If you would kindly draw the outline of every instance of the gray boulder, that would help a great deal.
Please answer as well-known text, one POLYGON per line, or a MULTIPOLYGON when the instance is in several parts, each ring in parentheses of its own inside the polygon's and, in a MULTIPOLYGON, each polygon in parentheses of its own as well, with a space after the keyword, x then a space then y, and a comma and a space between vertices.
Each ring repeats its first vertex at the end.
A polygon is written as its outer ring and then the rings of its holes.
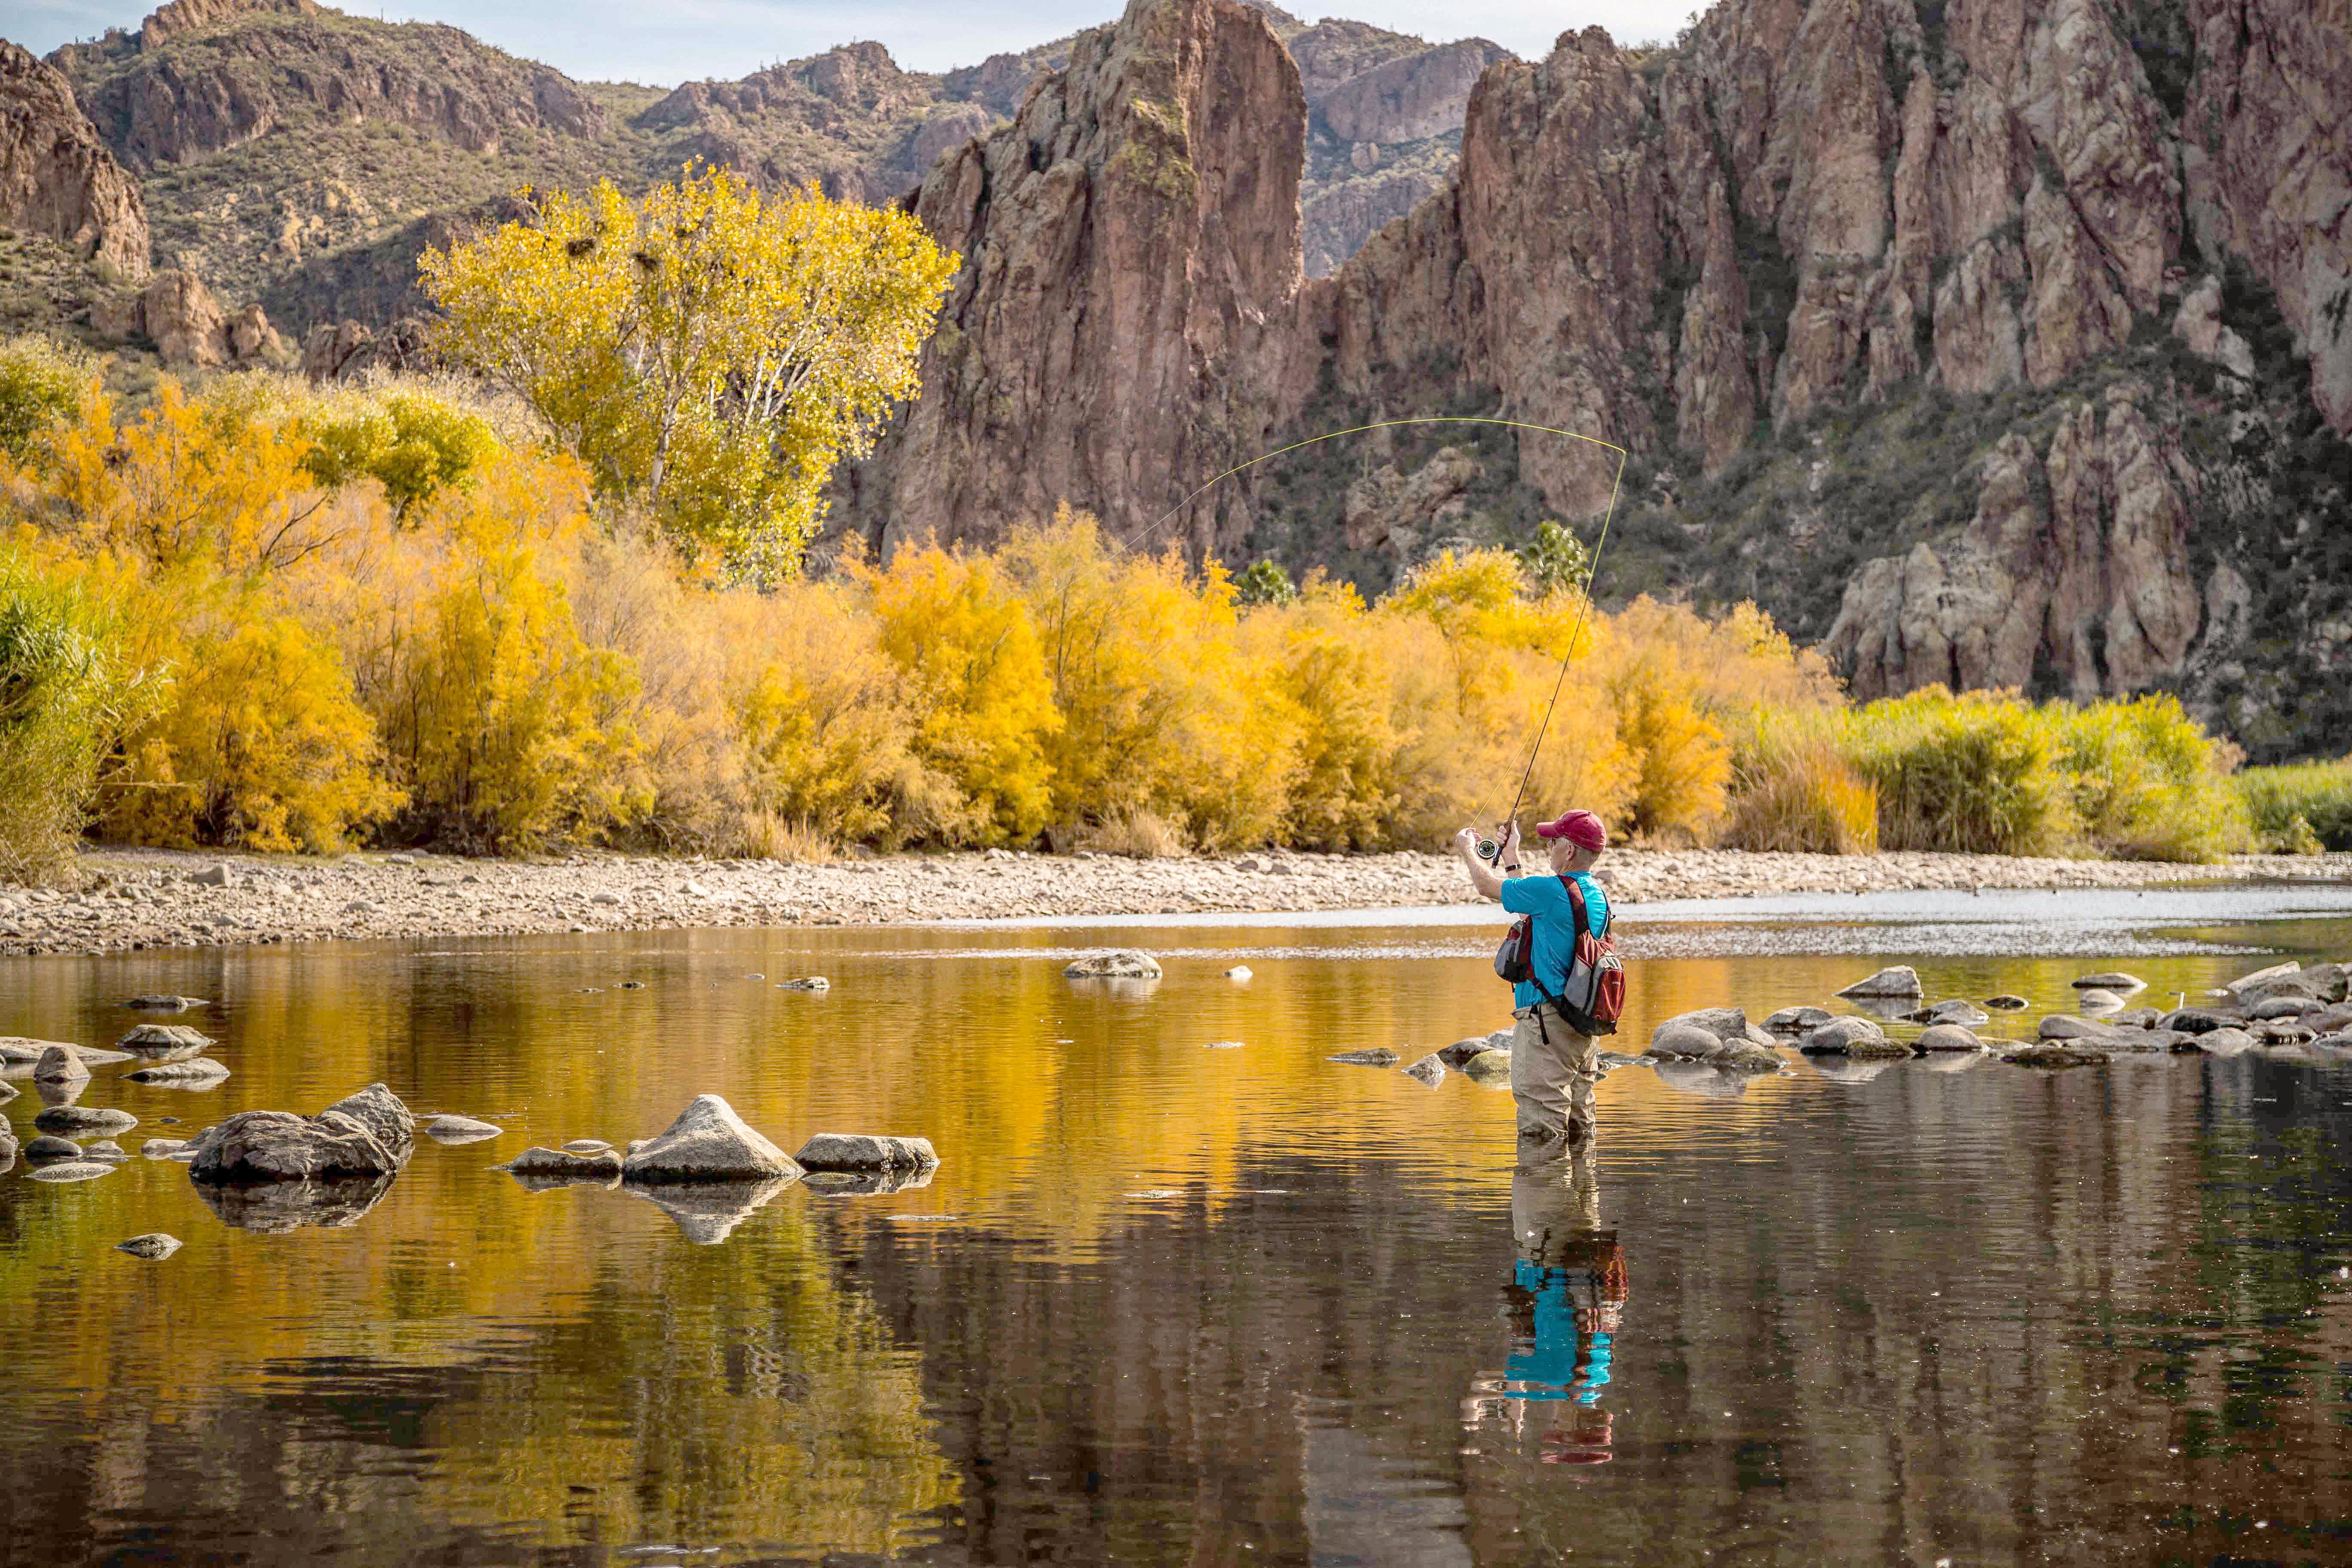
POLYGON ((2078 1039, 2104 1040, 2112 1037, 2120 1032, 2116 1026, 2098 1020, 2066 1015, 2054 1015, 2044 1018, 2037 1029, 2038 1037, 2045 1041, 2062 1041, 2078 1039))
POLYGON ((16 1067, 37 1064, 52 1049, 62 1049, 79 1057, 80 1048, 65 1043, 16 1037, 0 1037, 0 1067, 16 1067))
POLYGON ((2102 972, 2078 977, 2071 984, 2078 992, 2097 989, 2121 994, 2126 994, 2146 988, 2146 981, 2125 972, 2102 972))
POLYGON ((165 1138, 150 1138, 142 1143, 141 1153, 143 1158, 151 1160, 162 1160, 170 1158, 186 1146, 186 1141, 165 1138))
POLYGON ((864 1173, 935 1169, 940 1162, 932 1146, 926 1138, 822 1132, 812 1135, 792 1159, 806 1171, 864 1173))
POLYGON ((86 1159, 102 1159, 111 1163, 121 1163, 130 1158, 119 1143, 110 1139, 102 1139, 84 1146, 83 1154, 86 1159))
POLYGON ((404 1103, 380 1082, 344 1099, 311 1118, 286 1111, 257 1110, 233 1115, 194 1139, 189 1177, 200 1184, 348 1181, 391 1177, 403 1168, 415 1150, 412 1120, 404 1103))
POLYGON ((1445 1068, 1460 1069, 1471 1058, 1496 1048, 1507 1048, 1507 1045, 1498 1047, 1490 1037, 1482 1036, 1465 1038, 1444 1047, 1435 1053, 1436 1058, 1445 1068))
POLYGON ((179 1249, 183 1243, 167 1233, 157 1232, 135 1237, 117 1244, 115 1249, 144 1260, 158 1261, 167 1258, 179 1249))
POLYGON ((1707 1060, 1725 1055, 1727 1050, 1726 1043, 1714 1033, 1698 1026, 1669 1019, 1655 1029, 1644 1055, 1663 1059, 1685 1060, 1707 1060))
POLYGON ((96 1179, 111 1173, 117 1168, 113 1163, 84 1160, 55 1163, 38 1167, 29 1173, 31 1180, 53 1183, 73 1183, 96 1179))
POLYGON ((2097 988, 2078 990, 2077 996, 2078 1008, 2084 1014, 2108 1014, 2120 1011, 2123 1006, 2123 998, 2113 992, 2097 988))
POLYGON ((1794 1006, 1779 1010, 1763 1020, 1761 1027, 1768 1033, 1780 1037, 1805 1034, 1837 1016, 1826 1009, 1814 1006, 1794 1006))
POLYGON ((802 1169, 767 1139, 743 1122, 723 1098, 707 1094, 696 1097, 666 1131, 633 1150, 624 1160, 624 1177, 634 1183, 760 1182, 797 1178, 802 1169))
POLYGON ((47 1108, 35 1118, 35 1125, 40 1131, 65 1136, 110 1136, 127 1131, 137 1124, 137 1118, 117 1110, 66 1105, 47 1108))
POLYGON ((1906 1058, 1914 1054, 1911 1047, 1890 1039, 1875 1023, 1866 1018, 1850 1016, 1835 1018, 1809 1034, 1799 1048, 1809 1057, 1841 1056, 1860 1059, 1906 1058))
POLYGON ((1510 1080, 1512 1053, 1506 1048, 1481 1053, 1469 1058, 1460 1069, 1463 1076, 1472 1082, 1486 1087, 1507 1088, 1510 1080))
POLYGON ((2252 1035, 2241 1028, 2226 1026, 2210 1030, 2188 1033, 2186 1037, 2192 1041, 2196 1049, 2209 1055, 2220 1057, 2232 1057, 2255 1048, 2259 1043, 2252 1035))
POLYGON ((1327 1061, 1347 1065, 1361 1065, 1385 1068, 1396 1065, 1401 1058, 1397 1053, 1385 1047, 1344 1052, 1327 1057, 1327 1061))
POLYGON ((1434 1087, 1444 1079, 1447 1072, 1446 1067, 1435 1053, 1431 1053, 1399 1070, 1429 1087, 1434 1087))
POLYGON ((52 1135, 38 1135, 23 1144, 23 1154, 27 1163, 37 1165, 62 1161, 81 1159, 82 1152, 80 1146, 70 1140, 52 1135))
POLYGON ((425 1130, 427 1136, 443 1144, 465 1144, 502 1136, 504 1130, 488 1122, 459 1115, 444 1113, 434 1118, 425 1130))
POLYGON ((1918 1051, 1929 1054, 1954 1053, 1985 1053, 1990 1047, 1971 1030, 1957 1024, 1932 1024, 1925 1030, 1916 1043, 1918 1051))
POLYGON ((126 1080, 142 1084, 190 1088, 208 1088, 215 1086, 230 1076, 230 1069, 215 1059, 201 1057, 184 1060, 163 1063, 136 1069, 124 1075, 126 1080))
POLYGON ((2254 988, 2298 973, 2302 967, 2298 962, 2291 961, 2257 970, 2226 984, 2221 989, 2233 994, 2254 988))
POLYGON ((1897 965, 1888 967, 1840 991, 1837 994, 1846 997, 1888 998, 1919 997, 1924 995, 1924 989, 1915 970, 1909 966, 1897 965))
POLYGON ((1991 1022, 1990 1014, 1973 1003, 1963 999, 1948 999, 1909 1015, 1911 1021, 1929 1026, 1954 1025, 1971 1029, 1991 1022))
POLYGON ((152 1061, 163 1062, 184 1060, 203 1053, 215 1041, 191 1026, 147 1023, 136 1026, 118 1039, 115 1048, 152 1061))
POLYGON ((1125 979, 1155 980, 1161 978, 1161 967, 1151 955, 1134 950, 1123 950, 1106 953, 1096 954, 1073 962, 1064 970, 1065 977, 1076 979, 1125 979))
POLYGON ((70 1047, 57 1045, 47 1049, 36 1064, 32 1076, 35 1082, 41 1084, 67 1084, 85 1082, 90 1074, 79 1053, 70 1047))
POLYGON ((619 1181, 623 1173, 623 1160, 618 1152, 608 1148, 597 1153, 579 1153, 533 1145, 500 1167, 519 1177, 551 1185, 591 1181, 609 1185, 619 1181))
POLYGON ((2001 1060, 2006 1063, 2029 1068, 2053 1069, 2105 1064, 2109 1058, 2105 1051, 2091 1048, 2080 1042, 2045 1041, 2027 1045, 2020 1048, 2002 1053, 2001 1060))
POLYGON ((2164 1013, 2155 1007, 2143 1006, 2127 1008, 2105 1017, 2104 1021, 2118 1028, 2154 1029, 2160 1022, 2164 1013))
POLYGON ((1710 1007, 1688 1011, 1668 1019, 1660 1028, 1681 1026, 1699 1028, 1726 1043, 1739 1041, 1769 1047, 1775 1043, 1772 1036, 1749 1022, 1743 1009, 1736 1007, 1710 1007))
POLYGON ((2308 998, 2291 996, 2273 996, 2257 1003, 2249 1009, 2249 1016, 2257 1021, 2300 1018, 2306 1012, 2316 1013, 2324 1010, 2325 1005, 2308 998))
POLYGON ((2159 1021, 2158 1026, 2189 1034, 2200 1034, 2221 1028, 2240 1026, 2245 1020, 2232 1014, 2210 1009, 2181 1008, 2167 1015, 2159 1021))

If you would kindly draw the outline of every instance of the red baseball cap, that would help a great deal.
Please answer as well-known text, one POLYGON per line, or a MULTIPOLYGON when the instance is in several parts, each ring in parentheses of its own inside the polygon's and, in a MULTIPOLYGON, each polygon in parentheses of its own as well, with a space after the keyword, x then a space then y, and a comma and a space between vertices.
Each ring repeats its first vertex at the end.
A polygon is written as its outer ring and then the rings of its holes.
POLYGON ((1535 830, 1539 837, 1547 839, 1567 838, 1581 847, 1596 851, 1605 848, 1607 842, 1606 830, 1600 818, 1591 811, 1572 808, 1556 821, 1539 824, 1535 830))

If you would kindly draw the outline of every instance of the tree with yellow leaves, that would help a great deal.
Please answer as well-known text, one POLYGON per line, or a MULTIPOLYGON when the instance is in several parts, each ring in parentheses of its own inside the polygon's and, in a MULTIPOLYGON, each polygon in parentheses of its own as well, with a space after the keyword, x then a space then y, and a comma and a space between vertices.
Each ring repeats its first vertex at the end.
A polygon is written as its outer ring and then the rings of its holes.
POLYGON ((959 258, 939 248, 910 214, 826 199, 813 186, 771 200, 725 169, 688 169, 634 202, 605 182, 580 199, 558 192, 539 196, 535 221, 513 223, 421 259, 424 284, 446 315, 436 342, 441 351, 520 395, 593 471, 604 493, 643 501, 688 554, 713 549, 736 574, 766 578, 791 573, 822 514, 822 489, 839 457, 862 455, 891 405, 915 389, 917 359, 959 258))

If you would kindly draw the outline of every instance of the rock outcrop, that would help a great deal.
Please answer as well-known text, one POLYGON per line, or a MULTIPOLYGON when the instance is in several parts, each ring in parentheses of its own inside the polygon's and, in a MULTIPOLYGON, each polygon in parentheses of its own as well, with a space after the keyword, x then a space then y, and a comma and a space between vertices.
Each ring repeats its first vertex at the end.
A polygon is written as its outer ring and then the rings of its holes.
MULTIPOLYGON (((1306 110, 1296 66, 1264 16, 1234 0, 1136 0, 1117 26, 1080 36, 1067 68, 1040 79, 1012 124, 951 153, 928 174, 913 209, 936 237, 963 257, 937 333, 923 353, 921 398, 845 485, 836 515, 882 549, 902 539, 982 540, 1067 501, 1096 510, 1118 533, 1139 533, 1265 433, 1275 416, 1300 269, 1298 198, 1306 110)), ((1230 549, 1244 531, 1225 495, 1176 517, 1162 535, 1201 550, 1230 549)))
POLYGON ((382 1084, 376 1084, 337 1102, 312 1118, 284 1111, 258 1110, 235 1114, 196 1138, 189 1169, 190 1179, 203 1185, 389 1179, 405 1165, 415 1148, 410 1116, 404 1105, 382 1084))
POLYGON ((201 369, 272 367, 289 363, 292 354, 257 304, 231 314, 224 311, 210 289, 195 273, 174 268, 156 272, 142 291, 93 310, 90 326, 102 337, 117 342, 146 338, 166 365, 201 369))
POLYGON ((101 261, 130 279, 144 277, 149 266, 150 235, 146 208, 139 188, 107 147, 81 110, 68 77, 14 44, 0 39, 0 225, 61 240, 85 258, 101 261))

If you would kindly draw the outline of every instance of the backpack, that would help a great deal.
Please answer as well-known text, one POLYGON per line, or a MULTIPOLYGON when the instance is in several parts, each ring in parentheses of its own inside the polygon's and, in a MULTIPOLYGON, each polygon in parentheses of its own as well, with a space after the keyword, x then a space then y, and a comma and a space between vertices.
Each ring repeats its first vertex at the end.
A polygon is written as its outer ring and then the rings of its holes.
POLYGON ((1624 971, 1609 933, 1594 934, 1584 897, 1572 878, 1563 877, 1576 921, 1577 935, 1562 993, 1554 995, 1535 975, 1532 958, 1533 916, 1522 915, 1515 921, 1497 948, 1494 964, 1497 976, 1511 984, 1532 983, 1545 1000, 1552 1003, 1570 1027, 1589 1036, 1614 1035, 1626 996, 1624 971))

